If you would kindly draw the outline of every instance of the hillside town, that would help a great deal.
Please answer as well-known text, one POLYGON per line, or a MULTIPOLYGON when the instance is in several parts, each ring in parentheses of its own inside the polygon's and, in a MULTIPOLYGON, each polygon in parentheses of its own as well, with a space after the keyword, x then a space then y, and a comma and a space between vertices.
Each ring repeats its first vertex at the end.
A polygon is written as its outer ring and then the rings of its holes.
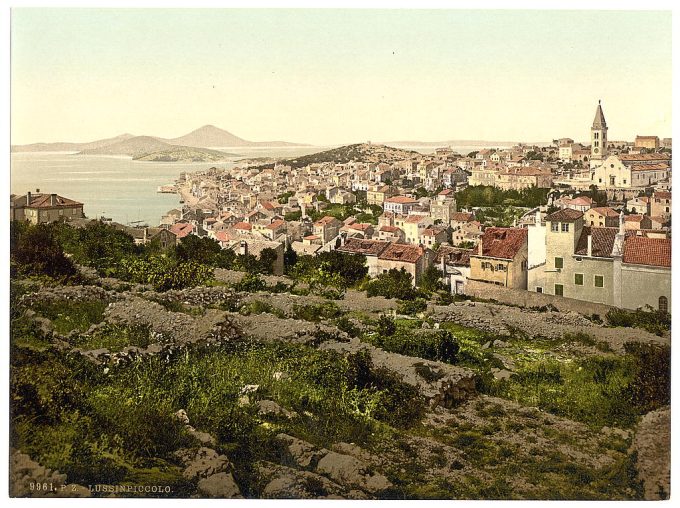
MULTIPOLYGON (((590 146, 563 137, 543 146, 519 144, 507 149, 486 148, 462 155, 445 146, 428 155, 369 144, 351 146, 352 160, 299 165, 286 160, 267 165, 247 160, 231 169, 211 168, 204 172, 182 173, 173 187, 181 197, 181 206, 166 212, 157 228, 118 225, 142 244, 158 239, 164 247, 173 246, 189 234, 214 239, 224 249, 257 256, 266 248, 277 252, 272 273, 282 275, 286 250, 309 256, 336 250, 365 257, 370 278, 393 269, 406 270, 415 286, 427 268, 434 265, 453 294, 474 294, 491 285, 631 309, 648 307, 667 311, 671 304, 671 139, 638 135, 634 141, 610 141, 602 105, 598 103, 590 130, 590 146), (461 196, 478 188, 487 197, 497 193, 502 198, 490 207, 461 203, 461 196), (540 200, 532 204, 505 197, 537 190, 540 200), (512 208, 514 216, 492 214, 488 208, 512 208)), ((11 217, 36 223, 69 220, 73 225, 86 224, 82 204, 61 196, 37 192, 11 198, 11 217)))

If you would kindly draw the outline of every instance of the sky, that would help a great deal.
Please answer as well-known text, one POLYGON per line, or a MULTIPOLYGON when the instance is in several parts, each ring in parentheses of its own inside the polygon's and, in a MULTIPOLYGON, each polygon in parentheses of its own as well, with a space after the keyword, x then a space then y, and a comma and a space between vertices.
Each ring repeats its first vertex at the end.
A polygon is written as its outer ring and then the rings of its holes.
POLYGON ((563 136, 587 142, 597 102, 601 98, 611 140, 632 140, 637 134, 671 137, 671 11, 410 10, 324 9, 76 9, 14 8, 11 19, 11 144, 62 141, 84 142, 126 133, 174 138, 209 123, 252 141, 281 140, 323 145, 368 141, 415 140, 419 141, 470 140, 547 142, 563 136))

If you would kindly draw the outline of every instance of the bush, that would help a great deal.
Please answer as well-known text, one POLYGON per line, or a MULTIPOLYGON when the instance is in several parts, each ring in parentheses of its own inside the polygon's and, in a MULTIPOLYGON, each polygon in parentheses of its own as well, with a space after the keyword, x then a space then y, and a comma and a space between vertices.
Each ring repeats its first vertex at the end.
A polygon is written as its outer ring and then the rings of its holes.
POLYGON ((22 276, 45 275, 52 278, 63 280, 77 280, 77 271, 72 261, 66 257, 56 238, 53 228, 48 225, 40 224, 34 226, 13 221, 10 227, 10 248, 11 276, 22 276))
POLYGON ((401 270, 392 269, 385 273, 380 274, 375 278, 369 281, 366 288, 368 297, 378 296, 382 296, 386 298, 393 298, 403 300, 414 300, 419 296, 419 292, 412 286, 412 276, 402 268, 401 270))
POLYGON ((638 309, 634 311, 629 311, 622 309, 612 309, 607 313, 606 318, 610 326, 619 327, 635 327, 642 328, 661 337, 666 331, 670 330, 671 324, 671 317, 669 313, 658 310, 655 310, 648 306, 648 310, 638 309))

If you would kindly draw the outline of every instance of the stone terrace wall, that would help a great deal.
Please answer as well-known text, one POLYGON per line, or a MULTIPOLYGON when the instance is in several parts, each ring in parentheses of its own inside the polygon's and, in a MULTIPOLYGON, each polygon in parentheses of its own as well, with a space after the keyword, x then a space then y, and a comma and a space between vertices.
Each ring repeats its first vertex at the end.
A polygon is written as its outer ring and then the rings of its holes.
POLYGON ((477 281, 468 280, 465 291, 467 295, 483 299, 495 300, 501 303, 517 305, 524 307, 539 307, 551 305, 563 313, 571 311, 586 315, 597 314, 604 319, 608 311, 615 308, 608 305, 584 301, 552 295, 505 287, 477 281))

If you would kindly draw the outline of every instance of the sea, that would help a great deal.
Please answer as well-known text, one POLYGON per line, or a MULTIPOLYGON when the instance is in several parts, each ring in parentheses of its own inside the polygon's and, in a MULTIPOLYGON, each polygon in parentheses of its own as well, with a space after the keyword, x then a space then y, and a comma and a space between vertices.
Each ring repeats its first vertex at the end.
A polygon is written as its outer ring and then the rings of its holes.
MULTIPOLYGON (((173 184, 182 172, 194 172, 216 167, 228 169, 235 166, 239 159, 261 157, 274 157, 291 158, 326 150, 332 147, 306 146, 289 147, 218 147, 224 151, 235 155, 224 162, 180 163, 133 161, 130 157, 118 156, 82 155, 66 152, 12 152, 11 160, 10 192, 21 195, 29 192, 55 193, 83 203, 85 216, 92 218, 106 217, 123 224, 146 224, 150 226, 158 225, 162 216, 168 211, 180 205, 178 194, 157 193, 160 186, 173 184)), ((434 146, 399 146, 425 153, 433 153, 434 146)), ((451 147, 463 154, 480 147, 451 147)))

